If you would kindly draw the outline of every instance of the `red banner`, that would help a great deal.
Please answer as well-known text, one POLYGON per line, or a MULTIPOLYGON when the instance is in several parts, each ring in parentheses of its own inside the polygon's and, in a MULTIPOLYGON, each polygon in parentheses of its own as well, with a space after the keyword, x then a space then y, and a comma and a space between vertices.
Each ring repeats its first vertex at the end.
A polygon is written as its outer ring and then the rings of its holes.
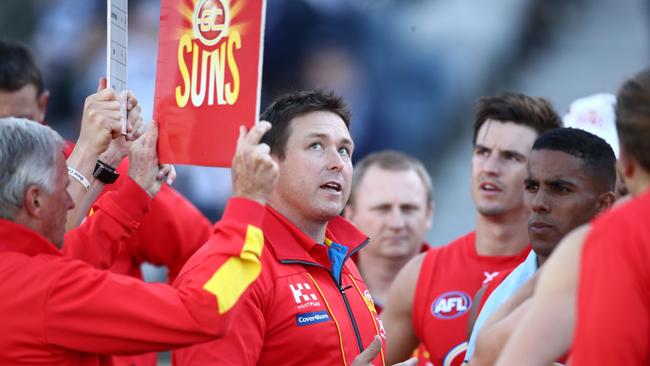
POLYGON ((161 163, 185 164, 228 167, 233 156, 240 125, 252 126, 259 115, 259 96, 260 92, 265 0, 161 0, 158 56, 154 105, 154 118, 159 124, 158 154, 161 163))

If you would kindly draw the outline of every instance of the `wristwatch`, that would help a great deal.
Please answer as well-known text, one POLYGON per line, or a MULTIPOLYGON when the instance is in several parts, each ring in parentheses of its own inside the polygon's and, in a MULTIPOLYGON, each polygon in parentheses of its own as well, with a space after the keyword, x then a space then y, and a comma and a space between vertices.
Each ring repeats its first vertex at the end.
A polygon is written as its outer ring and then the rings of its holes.
POLYGON ((110 184, 115 182, 118 179, 119 175, 114 168, 106 164, 99 160, 97 160, 93 173, 93 176, 97 179, 106 184, 110 184))

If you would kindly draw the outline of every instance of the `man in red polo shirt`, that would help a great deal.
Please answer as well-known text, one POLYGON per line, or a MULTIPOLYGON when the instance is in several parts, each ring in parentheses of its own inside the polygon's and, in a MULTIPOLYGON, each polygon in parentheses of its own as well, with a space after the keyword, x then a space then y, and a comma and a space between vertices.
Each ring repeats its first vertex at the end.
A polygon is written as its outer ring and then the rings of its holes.
MULTIPOLYGON (((226 338, 174 351, 172 357, 175 365, 335 365, 350 364, 378 334, 383 334, 373 301, 351 257, 367 244, 368 237, 339 215, 348 200, 351 183, 353 142, 348 131, 349 113, 341 98, 328 93, 316 92, 296 92, 280 98, 270 105, 260 119, 269 121, 274 127, 263 137, 279 167, 279 180, 266 205, 261 231, 265 239, 265 249, 262 255, 263 271, 232 321, 236 324, 226 338)), ((210 241, 188 260, 177 281, 190 280, 195 277, 194 268, 225 249, 217 242, 210 241)), ((375 366, 384 364, 383 348, 372 362, 375 366)))

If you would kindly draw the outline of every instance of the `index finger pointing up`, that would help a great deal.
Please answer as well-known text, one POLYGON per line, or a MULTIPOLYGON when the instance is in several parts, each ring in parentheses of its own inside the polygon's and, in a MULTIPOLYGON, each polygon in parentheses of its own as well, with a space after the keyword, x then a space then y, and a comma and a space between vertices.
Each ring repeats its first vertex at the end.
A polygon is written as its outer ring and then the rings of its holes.
POLYGON ((260 143, 264 134, 270 130, 272 126, 269 122, 265 121, 261 121, 254 125, 246 136, 245 139, 246 142, 252 145, 256 145, 260 143))

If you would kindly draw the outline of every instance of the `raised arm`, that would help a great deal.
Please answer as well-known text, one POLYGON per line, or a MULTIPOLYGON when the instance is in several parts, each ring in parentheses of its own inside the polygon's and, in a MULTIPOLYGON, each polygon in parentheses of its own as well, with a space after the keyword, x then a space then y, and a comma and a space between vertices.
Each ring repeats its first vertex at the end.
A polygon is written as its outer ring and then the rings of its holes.
POLYGON ((130 147, 131 162, 128 177, 120 177, 123 181, 117 190, 104 194, 94 207, 93 213, 81 226, 66 233, 63 253, 72 258, 82 260, 96 267, 105 269, 111 266, 121 246, 128 242, 134 232, 138 228, 143 217, 149 210, 151 200, 159 190, 169 171, 167 166, 159 167, 156 151, 156 145, 158 133, 157 125, 153 120, 146 134, 139 137, 130 147))
POLYGON ((67 160, 67 164, 85 178, 83 183, 76 178, 68 188, 76 207, 68 212, 66 230, 70 230, 81 223, 91 207, 104 188, 104 183, 93 177, 93 172, 98 159, 114 167, 125 157, 128 152, 129 142, 138 138, 142 133, 141 109, 134 95, 129 93, 127 101, 129 135, 125 138, 121 134, 119 105, 115 91, 106 88, 106 78, 100 78, 97 92, 86 98, 82 119, 79 138, 74 149, 67 160))

